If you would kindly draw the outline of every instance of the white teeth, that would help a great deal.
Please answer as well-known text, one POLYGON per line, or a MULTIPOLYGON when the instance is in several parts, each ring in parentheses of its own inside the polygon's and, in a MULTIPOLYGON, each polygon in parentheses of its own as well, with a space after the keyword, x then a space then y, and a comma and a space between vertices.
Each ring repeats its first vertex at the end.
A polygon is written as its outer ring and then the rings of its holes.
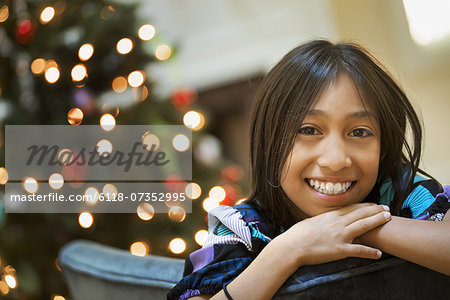
POLYGON ((321 192, 322 193, 332 195, 336 194, 340 194, 346 192, 348 188, 352 185, 352 182, 332 183, 334 182, 319 182, 318 180, 314 180, 310 179, 308 182, 311 187, 317 191, 321 192))

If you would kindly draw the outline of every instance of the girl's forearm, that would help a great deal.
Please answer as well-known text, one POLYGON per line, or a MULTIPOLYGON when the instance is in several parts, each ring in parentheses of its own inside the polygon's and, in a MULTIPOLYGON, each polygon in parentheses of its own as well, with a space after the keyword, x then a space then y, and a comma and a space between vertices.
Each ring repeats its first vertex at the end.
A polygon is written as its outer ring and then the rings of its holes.
MULTIPOLYGON (((247 268, 227 286, 227 290, 234 299, 271 299, 277 291, 289 277, 293 273, 299 268, 299 260, 291 253, 285 253, 286 249, 281 243, 280 239, 274 238, 263 250, 247 268)), ((226 299, 223 289, 210 299, 226 299)))
POLYGON ((450 276, 450 222, 444 221, 440 222, 416 220, 399 217, 392 217, 391 221, 361 236, 359 239, 362 243, 379 249, 390 254, 404 259, 445 274, 450 276))

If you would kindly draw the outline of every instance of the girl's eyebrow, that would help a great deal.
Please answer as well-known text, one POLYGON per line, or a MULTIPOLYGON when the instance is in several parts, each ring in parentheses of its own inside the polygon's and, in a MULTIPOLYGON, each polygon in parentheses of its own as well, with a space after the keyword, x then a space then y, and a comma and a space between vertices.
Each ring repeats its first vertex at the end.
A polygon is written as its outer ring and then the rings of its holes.
MULTIPOLYGON (((355 111, 357 112, 352 112, 347 115, 346 117, 349 118, 367 118, 377 120, 377 118, 375 114, 369 111, 355 111)), ((326 112, 322 110, 313 109, 309 111, 308 110, 307 116, 313 115, 321 116, 326 118, 330 117, 329 116, 326 112)))

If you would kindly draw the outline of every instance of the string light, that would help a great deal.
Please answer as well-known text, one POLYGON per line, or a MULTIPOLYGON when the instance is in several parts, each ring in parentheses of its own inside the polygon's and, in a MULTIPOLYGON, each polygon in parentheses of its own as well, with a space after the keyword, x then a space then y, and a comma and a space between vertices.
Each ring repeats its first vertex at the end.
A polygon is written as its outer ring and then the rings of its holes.
POLYGON ((59 80, 60 74, 60 73, 57 67, 49 67, 45 72, 45 79, 50 83, 54 83, 59 80))
POLYGON ((31 194, 36 193, 39 187, 38 183, 36 179, 32 177, 25 177, 23 181, 23 186, 24 190, 31 194))
POLYGON ((7 20, 9 16, 9 7, 7 5, 3 5, 0 9, 0 23, 1 23, 7 20))
POLYGON ((138 87, 142 85, 145 79, 144 74, 142 71, 134 71, 130 73, 128 77, 128 84, 132 87, 138 87))
POLYGON ((183 134, 178 134, 173 138, 172 143, 172 144, 176 151, 183 152, 187 150, 190 146, 190 142, 187 136, 183 134))
POLYGON ((216 199, 220 202, 224 200, 226 196, 226 193, 224 188, 220 186, 214 186, 209 192, 209 197, 212 198, 216 199))
POLYGON ((83 212, 79 214, 79 216, 78 221, 81 227, 86 229, 91 227, 93 223, 93 215, 88 212, 83 212))
POLYGON ((100 119, 100 124, 103 130, 108 131, 109 131, 113 130, 116 124, 116 122, 115 117, 108 113, 105 114, 104 113, 100 119))
POLYGON ((113 145, 112 144, 109 140, 103 139, 99 141, 96 146, 97 152, 100 155, 105 157, 110 155, 113 149, 113 145))
POLYGON ((208 236, 208 231, 206 230, 200 230, 195 234, 194 238, 197 244, 201 246, 203 246, 206 241, 206 240, 208 236))
POLYGON ((119 54, 123 54, 124 55, 129 53, 133 48, 133 42, 128 38, 121 38, 123 39, 119 40, 116 46, 116 48, 119 54))
POLYGON ((82 81, 87 75, 87 70, 84 64, 77 64, 77 65, 73 67, 71 72, 72 80, 76 82, 82 81))
POLYGON ((112 89, 117 93, 121 93, 124 92, 127 88, 127 80, 125 77, 121 76, 114 78, 112 85, 112 89))
POLYGON ((79 48, 78 55, 80 60, 85 61, 89 60, 92 56, 94 52, 94 48, 91 44, 87 43, 85 44, 84 44, 79 48))
POLYGON ((38 75, 43 73, 45 68, 46 63, 44 59, 42 58, 38 58, 34 60, 33 61, 30 67, 30 68, 33 74, 34 74, 38 75))
POLYGON ((65 300, 65 298, 63 296, 59 295, 54 295, 52 298, 52 300, 65 300))
POLYGON ((68 113, 67 118, 70 125, 76 125, 74 126, 81 124, 81 123, 83 119, 83 113, 81 109, 77 108, 72 108, 68 113))
POLYGON ((58 173, 54 173, 52 174, 51 174, 48 181, 51 188, 55 190, 58 190, 62 188, 64 184, 64 179, 62 175, 58 173))
POLYGON ((5 185, 8 181, 9 175, 8 177, 8 173, 6 169, 7 168, 1 167, 0 168, 0 183, 1 185, 5 185))
POLYGON ((142 40, 147 41, 152 39, 155 35, 156 31, 154 26, 150 24, 146 24, 142 26, 141 26, 138 32, 138 35, 142 40))
POLYGON ((169 244, 169 249, 172 253, 177 254, 183 253, 186 249, 186 244, 184 240, 180 238, 175 238, 171 240, 169 244))
POLYGON ((159 60, 163 61, 168 59, 171 55, 171 48, 167 45, 164 44, 159 46, 155 49, 155 57, 159 60))
POLYGON ((186 195, 191 199, 194 200, 200 197, 202 191, 200 186, 196 183, 190 183, 186 186, 185 191, 186 195))
POLYGON ((45 24, 51 21, 53 18, 55 14, 55 11, 53 7, 46 7, 42 12, 40 16, 40 22, 43 24, 45 24))
POLYGON ((172 221, 180 223, 186 218, 186 213, 184 209, 182 207, 178 206, 173 206, 175 207, 171 207, 168 213, 169 219, 172 221))
POLYGON ((149 252, 149 247, 147 243, 140 241, 138 242, 134 242, 130 247, 130 251, 132 255, 139 256, 144 256, 148 254, 149 252))
POLYGON ((152 205, 148 203, 143 203, 139 205, 137 209, 137 214, 139 218, 145 221, 151 220, 153 218, 155 211, 152 205))

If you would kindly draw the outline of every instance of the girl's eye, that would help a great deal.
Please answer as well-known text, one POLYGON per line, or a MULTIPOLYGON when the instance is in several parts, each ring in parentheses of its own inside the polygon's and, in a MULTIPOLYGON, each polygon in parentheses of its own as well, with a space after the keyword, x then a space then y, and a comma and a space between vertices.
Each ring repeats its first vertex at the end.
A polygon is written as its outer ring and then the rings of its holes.
POLYGON ((304 127, 299 130, 299 133, 303 135, 317 135, 321 133, 315 128, 310 126, 306 127, 304 127))
POLYGON ((350 134, 350 136, 359 137, 364 137, 373 136, 373 133, 367 129, 360 128, 353 130, 350 134))

